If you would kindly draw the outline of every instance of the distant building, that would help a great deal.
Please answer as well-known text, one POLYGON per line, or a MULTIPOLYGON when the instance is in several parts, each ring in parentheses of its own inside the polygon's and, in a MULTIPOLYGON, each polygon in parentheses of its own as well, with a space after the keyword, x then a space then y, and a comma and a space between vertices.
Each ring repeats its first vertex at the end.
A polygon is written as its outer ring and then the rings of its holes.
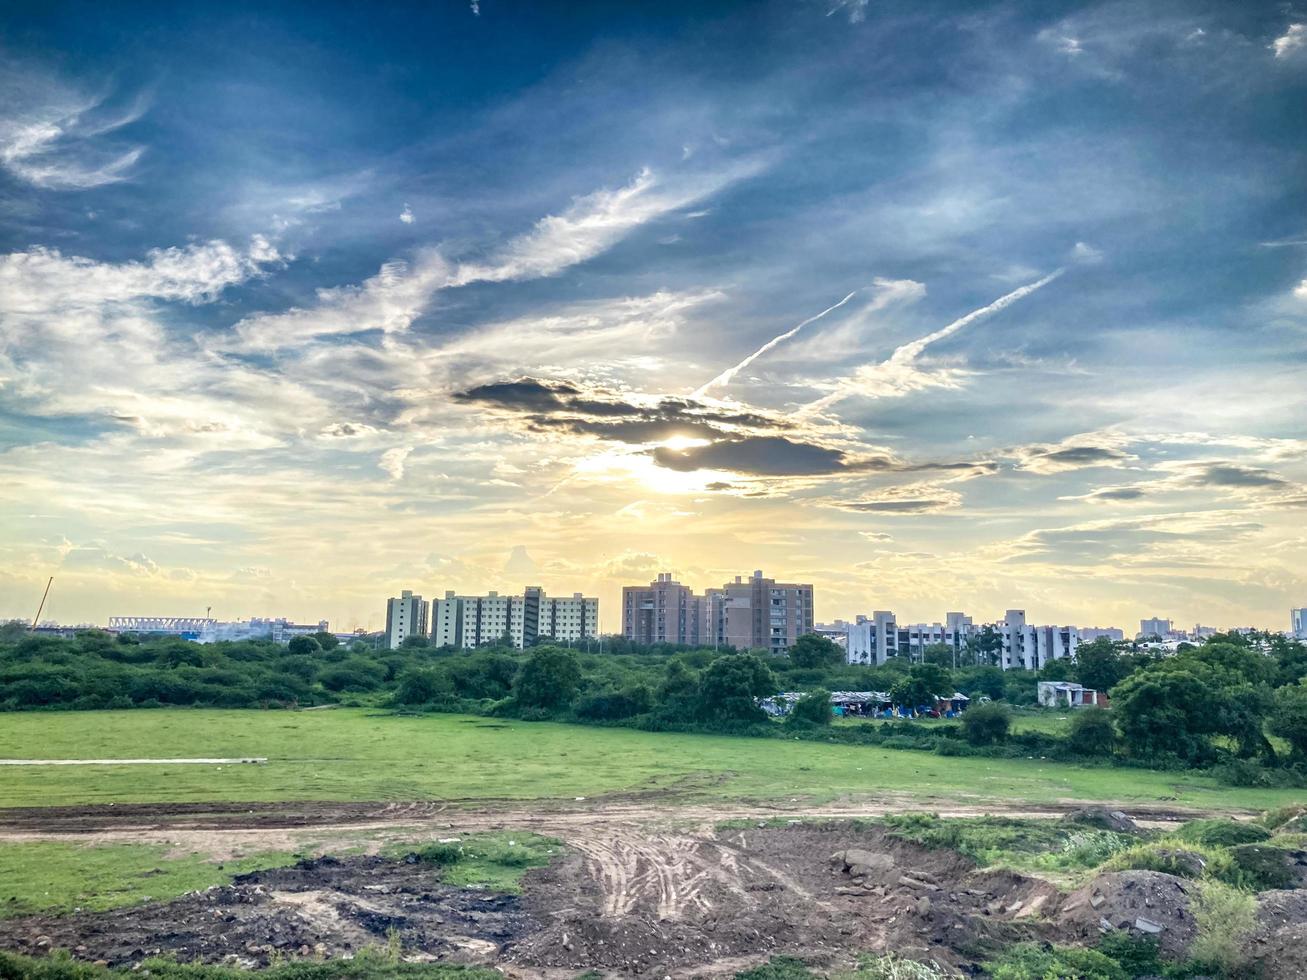
POLYGON ((330 631, 328 620, 322 620, 314 624, 295 623, 283 617, 271 618, 252 617, 248 620, 223 621, 206 617, 151 617, 115 616, 109 618, 108 629, 113 632, 128 632, 149 635, 171 635, 201 643, 259 640, 268 640, 279 643, 288 643, 292 637, 330 631))
POLYGON ((1097 639, 1104 638, 1114 641, 1125 641, 1124 630, 1119 628, 1089 627, 1080 627, 1077 631, 1082 642, 1090 642, 1097 639))
POLYGON ((531 586, 518 595, 501 595, 495 591, 483 596, 461 596, 447 590, 444 598, 435 601, 432 616, 432 640, 435 645, 469 649, 505 640, 518 649, 530 647, 541 639, 551 639, 561 642, 576 642, 598 636, 598 599, 575 593, 569 597, 550 598, 541 587, 531 586))
POLYGON ((1291 635, 1297 639, 1307 641, 1307 607, 1291 609, 1291 635))
POLYGON ((971 617, 959 612, 947 614, 944 624, 898 624, 892 611, 875 611, 871 617, 859 616, 846 629, 846 661, 851 664, 880 665, 894 657, 905 657, 913 661, 921 661, 929 647, 947 646, 959 659, 989 628, 997 638, 998 648, 990 653, 996 665, 1005 668, 1038 669, 1050 661, 1074 656, 1081 638, 1078 629, 1070 626, 1033 626, 1027 624, 1024 610, 1008 610, 1003 620, 997 623, 977 625, 971 617))
POLYGON ((1172 621, 1168 619, 1156 618, 1141 619, 1139 637, 1146 639, 1155 636, 1166 640, 1173 631, 1172 621))
POLYGON ((393 597, 388 600, 387 605, 385 636, 385 646, 389 649, 397 649, 409 636, 425 636, 428 631, 428 604, 421 595, 417 595, 408 590, 404 590, 399 597, 393 597))
POLYGON ((1106 694, 1086 687, 1078 683, 1057 681, 1055 682, 1041 681, 1037 683, 1037 700, 1041 706, 1054 708, 1061 707, 1075 708, 1082 707, 1109 707, 1109 700, 1106 694))
POLYGON ((764 577, 760 569, 747 579, 738 576, 721 587, 706 590, 704 601, 706 625, 701 642, 741 649, 764 649, 774 653, 784 653, 800 636, 814 631, 813 585, 782 583, 764 577))
POLYGON ((668 643, 683 644, 700 644, 704 624, 704 598, 694 594, 692 589, 674 580, 671 573, 659 573, 654 581, 647 586, 627 586, 623 588, 622 612, 623 622, 623 636, 629 641, 640 644, 668 643))

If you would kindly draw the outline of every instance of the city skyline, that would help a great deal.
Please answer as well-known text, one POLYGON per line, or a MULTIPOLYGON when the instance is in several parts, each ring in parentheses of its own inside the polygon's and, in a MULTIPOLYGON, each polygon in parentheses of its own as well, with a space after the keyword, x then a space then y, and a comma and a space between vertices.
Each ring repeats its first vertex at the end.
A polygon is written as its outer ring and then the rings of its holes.
POLYGON ((274 616, 380 630, 385 596, 508 593, 527 583, 598 598, 603 631, 620 631, 622 587, 668 571, 699 589, 760 568, 786 582, 811 583, 819 622, 890 608, 905 622, 931 621, 942 610, 1027 608, 1038 622, 1128 626, 1143 617, 1280 629, 1307 600, 1307 223, 1306 31, 1279 5, 979 4, 951 17, 869 2, 660 5, 656 11, 481 2, 416 10, 242 5, 149 12, 72 4, 5 11, 0 76, 0 618, 31 618, 49 576, 56 578, 43 618, 105 622, 110 615, 274 616))

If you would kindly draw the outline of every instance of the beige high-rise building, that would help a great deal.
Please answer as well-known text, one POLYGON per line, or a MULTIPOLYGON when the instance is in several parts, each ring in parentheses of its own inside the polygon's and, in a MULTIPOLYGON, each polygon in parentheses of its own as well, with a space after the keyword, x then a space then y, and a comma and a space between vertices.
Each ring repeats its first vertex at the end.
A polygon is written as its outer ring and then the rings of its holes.
POLYGON ((704 622, 703 597, 695 595, 692 589, 675 581, 671 573, 659 573, 654 581, 647 586, 628 586, 623 588, 623 637, 632 642, 642 644, 668 643, 679 644, 700 644, 704 622))
POLYGON ((784 653, 799 637, 814 630, 813 589, 811 584, 780 583, 764 577, 760 569, 747 579, 740 577, 718 589, 707 589, 704 600, 706 626, 701 642, 740 649, 764 649, 774 653, 784 653))

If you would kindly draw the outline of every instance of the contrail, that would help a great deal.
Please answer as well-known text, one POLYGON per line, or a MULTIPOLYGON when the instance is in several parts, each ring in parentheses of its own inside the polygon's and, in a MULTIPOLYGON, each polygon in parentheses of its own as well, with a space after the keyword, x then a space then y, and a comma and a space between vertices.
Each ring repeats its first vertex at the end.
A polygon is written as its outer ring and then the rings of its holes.
POLYGON ((844 305, 857 293, 856 289, 838 302, 817 314, 801 322, 786 332, 777 336, 735 365, 727 369, 694 391, 691 397, 700 398, 711 388, 729 383, 736 374, 762 355, 796 334, 805 327, 844 305))
MULTIPOLYGON (((898 347, 886 361, 874 366, 881 369, 910 366, 928 346, 955 333, 975 321, 1003 309, 1053 281, 1065 272, 1065 268, 1059 268, 1038 281, 1020 287, 1002 296, 991 303, 967 314, 936 331, 898 347)), ((855 375, 854 380, 845 380, 830 393, 800 409, 799 416, 812 415, 864 388, 855 375)))

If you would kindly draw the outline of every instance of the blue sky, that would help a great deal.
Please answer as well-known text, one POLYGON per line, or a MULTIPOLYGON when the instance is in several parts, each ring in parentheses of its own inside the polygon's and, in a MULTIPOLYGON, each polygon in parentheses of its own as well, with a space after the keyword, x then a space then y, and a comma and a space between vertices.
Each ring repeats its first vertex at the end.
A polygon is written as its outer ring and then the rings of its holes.
POLYGON ((341 628, 378 625, 386 594, 521 587, 599 593, 614 629, 619 587, 670 569, 699 588, 755 568, 817 585, 819 619, 885 608, 929 622, 958 607, 984 619, 1023 606, 1034 621, 1122 626, 1156 613, 1187 623, 1286 625, 1288 607, 1307 603, 1307 370, 1307 13, 1280 4, 791 2, 705 5, 511 4, 488 0, 419 5, 191 6, 46 4, 0 14, 0 616, 29 614, 47 574, 57 577, 50 613, 66 621, 152 613, 326 617, 341 628))

